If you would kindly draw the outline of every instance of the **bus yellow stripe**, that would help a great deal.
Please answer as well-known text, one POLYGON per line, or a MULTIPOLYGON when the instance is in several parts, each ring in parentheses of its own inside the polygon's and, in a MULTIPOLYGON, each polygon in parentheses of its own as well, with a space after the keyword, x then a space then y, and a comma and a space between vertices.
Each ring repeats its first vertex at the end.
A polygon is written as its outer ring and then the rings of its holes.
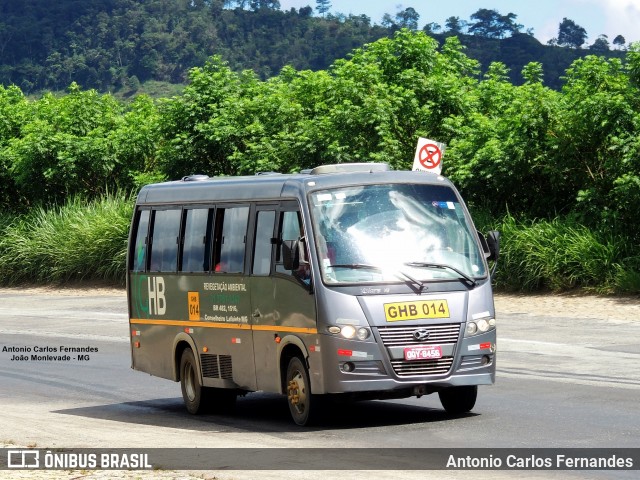
POLYGON ((164 320, 150 319, 135 319, 131 318, 129 324, 156 325, 211 328, 230 329, 266 331, 281 332, 298 333, 317 334, 317 328, 294 327, 270 325, 257 325, 237 324, 191 321, 164 320))
POLYGON ((254 325, 250 327, 254 330, 259 331, 289 332, 292 333, 301 333, 316 334, 318 333, 316 328, 292 327, 283 326, 267 325, 254 325))
POLYGON ((251 326, 246 324, 216 323, 209 322, 189 321, 165 320, 145 319, 130 319, 131 324, 161 325, 171 326, 192 327, 214 328, 229 329, 251 330, 251 326))

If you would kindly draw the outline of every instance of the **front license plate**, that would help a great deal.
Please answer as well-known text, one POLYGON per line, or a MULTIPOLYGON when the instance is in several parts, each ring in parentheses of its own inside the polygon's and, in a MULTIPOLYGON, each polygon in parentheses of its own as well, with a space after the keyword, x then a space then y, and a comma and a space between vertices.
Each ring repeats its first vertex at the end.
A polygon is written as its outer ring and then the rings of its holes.
POLYGON ((390 303, 384 304, 385 317, 387 322, 402 321, 422 319, 450 318, 447 300, 441 299, 436 300, 404 302, 390 303))
POLYGON ((427 360, 438 359, 442 358, 442 349, 440 345, 436 346, 430 346, 408 347, 404 349, 404 356, 405 360, 409 361, 420 360, 427 360))

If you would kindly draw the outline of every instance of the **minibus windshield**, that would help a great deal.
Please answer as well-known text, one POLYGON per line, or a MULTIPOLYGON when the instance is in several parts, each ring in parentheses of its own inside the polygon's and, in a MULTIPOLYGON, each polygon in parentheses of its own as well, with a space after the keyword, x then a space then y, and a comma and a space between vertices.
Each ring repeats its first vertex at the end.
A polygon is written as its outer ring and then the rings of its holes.
POLYGON ((431 281, 457 280, 473 286, 476 279, 487 276, 483 254, 479 249, 475 234, 468 222, 458 198, 452 189, 443 185, 407 184, 384 184, 355 186, 312 192, 310 196, 315 242, 324 283, 333 284, 373 282, 410 282, 420 284, 431 281))

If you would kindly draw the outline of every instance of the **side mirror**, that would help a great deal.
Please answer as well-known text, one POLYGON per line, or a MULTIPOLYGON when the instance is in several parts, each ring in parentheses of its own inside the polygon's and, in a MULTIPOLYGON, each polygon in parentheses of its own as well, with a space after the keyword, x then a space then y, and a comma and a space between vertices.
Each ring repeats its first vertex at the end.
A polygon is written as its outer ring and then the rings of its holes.
POLYGON ((488 245, 489 255, 487 258, 489 260, 497 261, 499 257, 500 245, 500 233, 497 231, 489 231, 488 235, 486 240, 488 245))
POLYGON ((491 253, 488 245, 486 237, 479 231, 477 231, 477 235, 481 245, 485 258, 489 257, 491 253))

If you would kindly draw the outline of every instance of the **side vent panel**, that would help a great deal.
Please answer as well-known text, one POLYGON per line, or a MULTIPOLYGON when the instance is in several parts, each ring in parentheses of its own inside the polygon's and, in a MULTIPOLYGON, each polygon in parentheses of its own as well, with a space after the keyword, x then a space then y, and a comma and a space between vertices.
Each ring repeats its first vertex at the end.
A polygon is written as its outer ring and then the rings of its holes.
POLYGON ((233 376, 232 375, 232 361, 231 356, 225 355, 220 355, 219 358, 220 370, 220 374, 221 378, 225 379, 232 380, 233 376))
POLYGON ((202 353, 200 356, 203 377, 210 378, 218 378, 232 380, 232 361, 231 356, 227 355, 207 354, 202 353))
POLYGON ((220 378, 219 372, 218 359, 218 355, 212 354, 201 354, 200 357, 203 377, 214 378, 220 378))

